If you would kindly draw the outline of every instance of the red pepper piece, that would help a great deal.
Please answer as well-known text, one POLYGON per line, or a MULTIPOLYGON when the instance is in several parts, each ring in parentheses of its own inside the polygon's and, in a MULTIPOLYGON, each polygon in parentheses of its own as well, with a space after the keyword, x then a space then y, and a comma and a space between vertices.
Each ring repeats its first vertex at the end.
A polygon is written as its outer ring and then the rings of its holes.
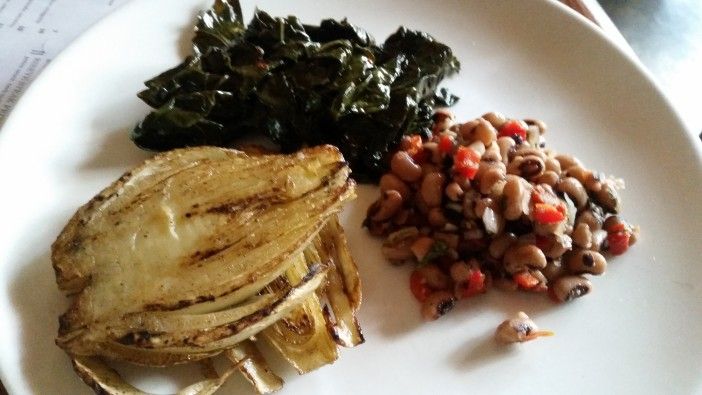
POLYGON ((431 290, 427 284, 427 279, 418 271, 416 270, 411 273, 410 279, 410 289, 412 293, 419 302, 423 302, 427 299, 431 292, 431 290))
POLYGON ((553 205, 544 203, 535 203, 533 215, 535 220, 536 221, 543 224, 550 224, 559 222, 565 219, 565 215, 563 211, 559 210, 559 208, 553 205))
POLYGON ((509 120, 500 127, 498 137, 510 137, 517 136, 521 138, 522 140, 526 140, 527 134, 527 125, 523 121, 515 120, 509 120))
POLYGON ((484 273, 477 269, 474 268, 470 270, 470 274, 466 286, 463 288, 461 296, 463 298, 471 297, 477 295, 486 291, 486 286, 485 281, 486 277, 484 273))
POLYGON ((513 279, 521 289, 531 290, 535 288, 540 284, 540 280, 527 271, 523 271, 518 273, 517 273, 512 276, 513 279))
POLYGON ((625 231, 618 231, 616 232, 608 233, 607 239, 609 251, 611 253, 614 255, 620 255, 626 252, 629 248, 630 234, 625 231))
POLYGON ((454 161, 453 168, 458 174, 470 180, 474 178, 478 171, 480 162, 480 155, 474 150, 468 147, 460 146, 454 155, 454 161))
POLYGON ((453 152, 455 144, 454 141, 450 136, 446 135, 442 135, 440 138, 438 146, 440 152, 445 154, 449 154, 453 152))

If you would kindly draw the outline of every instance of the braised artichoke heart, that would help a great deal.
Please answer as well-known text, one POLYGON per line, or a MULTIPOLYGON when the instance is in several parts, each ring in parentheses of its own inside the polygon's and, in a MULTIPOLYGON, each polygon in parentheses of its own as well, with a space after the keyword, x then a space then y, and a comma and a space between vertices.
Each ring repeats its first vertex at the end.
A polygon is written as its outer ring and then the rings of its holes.
MULTIPOLYGON (((270 371, 250 338, 280 321, 285 323, 263 335, 302 373, 336 360, 336 345, 353 346, 364 341, 354 314, 360 303, 360 281, 336 215, 344 202, 355 197, 355 185, 343 157, 334 146, 319 146, 288 155, 251 155, 236 150, 212 147, 179 149, 160 154, 129 171, 78 210, 52 245, 52 260, 59 288, 72 297, 71 305, 61 317, 57 344, 68 353, 81 377, 97 391, 132 393, 127 383, 114 384, 116 375, 99 357, 123 360, 149 366, 164 366, 209 358, 223 352, 260 392, 274 391, 283 382, 270 371), (305 327, 293 336, 284 330, 294 321, 305 327)), ((214 391, 231 372, 230 371, 198 384, 214 391)))

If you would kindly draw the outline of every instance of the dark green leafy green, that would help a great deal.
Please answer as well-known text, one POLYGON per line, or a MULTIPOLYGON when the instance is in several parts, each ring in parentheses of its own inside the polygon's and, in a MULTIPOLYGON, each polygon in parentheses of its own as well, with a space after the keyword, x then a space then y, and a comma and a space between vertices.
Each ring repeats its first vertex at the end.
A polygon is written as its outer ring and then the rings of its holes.
POLYGON ((454 105, 458 98, 437 86, 444 78, 457 72, 461 66, 449 48, 426 34, 401 27, 381 45, 376 45, 368 33, 344 20, 323 20, 319 26, 303 25, 296 17, 276 18, 258 10, 247 27, 244 23, 238 0, 217 0, 212 8, 201 13, 197 20, 192 54, 179 65, 147 81, 145 89, 137 95, 154 109, 131 133, 132 140, 140 147, 151 150, 161 150, 198 145, 229 145, 236 139, 252 133, 267 135, 285 151, 294 151, 306 145, 333 144, 339 147, 352 167, 356 178, 363 180, 375 179, 385 170, 389 153, 397 146, 404 134, 429 134, 433 107, 454 105))

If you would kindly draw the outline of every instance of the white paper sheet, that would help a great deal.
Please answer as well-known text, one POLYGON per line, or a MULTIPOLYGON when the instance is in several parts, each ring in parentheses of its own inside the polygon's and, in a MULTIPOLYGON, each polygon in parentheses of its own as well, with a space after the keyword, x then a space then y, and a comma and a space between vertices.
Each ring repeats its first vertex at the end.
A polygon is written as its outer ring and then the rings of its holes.
POLYGON ((0 127, 4 122, 7 116, 25 89, 49 62, 76 37, 101 18, 129 0, 0 0, 0 127))

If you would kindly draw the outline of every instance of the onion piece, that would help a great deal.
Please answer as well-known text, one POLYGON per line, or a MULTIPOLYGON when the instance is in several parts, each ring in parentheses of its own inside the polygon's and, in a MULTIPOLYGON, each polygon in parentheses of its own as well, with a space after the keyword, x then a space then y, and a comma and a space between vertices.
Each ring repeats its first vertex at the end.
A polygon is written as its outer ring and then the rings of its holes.
MULTIPOLYGON (((92 357, 73 357, 72 362, 74 369, 85 383, 91 387, 97 393, 115 395, 151 395, 148 393, 144 392, 129 384, 120 376, 118 372, 111 368, 98 358, 92 357)), ((211 395, 220 388, 232 373, 236 370, 236 366, 233 366, 218 377, 202 380, 188 386, 177 392, 177 395, 211 395)))
POLYGON ((259 394, 267 394, 281 389, 283 385, 283 380, 271 371, 265 359, 253 342, 249 340, 245 340, 230 349, 225 351, 224 354, 228 359, 238 366, 240 371, 244 376, 254 387, 259 394))
MULTIPOLYGON (((316 265, 311 268, 307 276, 299 285, 292 288, 283 298, 251 315, 221 327, 213 328, 203 331, 187 331, 163 334, 156 336, 151 336, 151 339, 160 339, 156 342, 148 343, 147 347, 176 354, 202 353, 229 348, 246 339, 258 333, 281 318, 319 287, 325 281, 327 268, 316 265)), ((141 347, 136 343, 134 347, 141 347)))
MULTIPOLYGON (((307 373, 325 365, 332 363, 338 359, 337 346, 332 336, 327 330, 327 324, 320 301, 316 294, 312 293, 298 306, 294 308, 279 320, 262 331, 261 335, 301 374, 307 373)), ((305 257, 301 255, 286 272, 284 277, 269 286, 270 292, 278 292, 289 284, 298 285, 308 271, 307 263, 305 257)), ((328 277, 332 270, 328 270, 328 277)))

